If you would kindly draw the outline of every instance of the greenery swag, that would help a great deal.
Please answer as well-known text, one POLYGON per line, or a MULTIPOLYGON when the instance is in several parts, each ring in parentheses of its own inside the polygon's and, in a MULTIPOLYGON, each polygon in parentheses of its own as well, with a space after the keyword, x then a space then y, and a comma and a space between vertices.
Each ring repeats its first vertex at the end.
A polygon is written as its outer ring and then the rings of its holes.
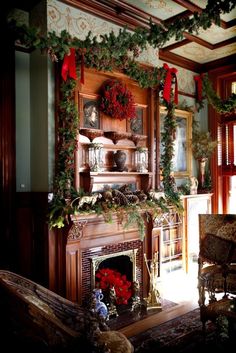
MULTIPOLYGON (((65 55, 69 54, 71 47, 75 49, 77 71, 80 66, 80 75, 84 65, 99 70, 110 71, 118 69, 122 71, 133 80, 137 81, 141 88, 154 87, 163 87, 167 73, 164 67, 156 67, 142 68, 135 60, 148 44, 156 48, 163 46, 172 36, 177 40, 182 39, 184 31, 197 32, 201 28, 206 29, 210 27, 213 22, 220 24, 220 14, 230 12, 236 5, 236 1, 209 0, 203 12, 195 12, 193 16, 180 19, 164 25, 155 24, 150 21, 150 29, 138 28, 132 33, 122 28, 117 36, 112 32, 99 38, 91 36, 90 32, 84 40, 73 37, 66 31, 62 31, 59 36, 54 32, 48 33, 47 37, 43 36, 38 29, 20 26, 10 23, 15 34, 15 38, 28 47, 39 49, 43 52, 47 52, 51 59, 56 62, 64 59, 65 55)), ((50 205, 50 226, 63 227, 70 214, 78 212, 78 208, 72 207, 72 202, 68 202, 67 198, 74 199, 82 195, 82 191, 77 191, 73 188, 74 174, 74 153, 77 143, 76 136, 78 132, 78 113, 74 98, 75 80, 69 77, 61 86, 61 97, 58 127, 58 155, 54 187, 54 198, 50 205)), ((171 176, 174 133, 175 128, 174 115, 174 105, 173 101, 168 102, 164 100, 167 110, 167 114, 164 123, 164 132, 162 136, 162 140, 164 147, 161 159, 163 182, 168 203, 172 203, 180 209, 180 200, 171 176)), ((235 109, 236 103, 235 95, 228 100, 222 103, 220 98, 214 92, 206 75, 203 81, 206 98, 219 112, 229 112, 235 109)), ((134 212, 134 208, 132 204, 130 214, 136 217, 138 213, 134 212)), ((101 212, 101 208, 95 204, 96 212, 101 212)), ((140 225, 143 231, 144 224, 139 218, 140 225)), ((166 204, 159 206, 165 208, 166 204)), ((129 221, 132 222, 132 216, 129 221)))

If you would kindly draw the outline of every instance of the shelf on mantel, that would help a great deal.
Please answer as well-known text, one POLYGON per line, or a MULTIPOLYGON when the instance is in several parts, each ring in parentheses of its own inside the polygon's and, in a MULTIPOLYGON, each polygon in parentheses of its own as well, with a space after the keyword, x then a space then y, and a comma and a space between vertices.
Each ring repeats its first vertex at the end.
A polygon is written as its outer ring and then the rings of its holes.
POLYGON ((80 171, 80 175, 81 187, 87 192, 92 192, 94 189, 94 185, 100 185, 102 190, 105 184, 119 184, 123 183, 128 184, 135 184, 137 190, 141 190, 148 191, 151 186, 152 177, 153 173, 151 172, 141 173, 133 171, 127 172, 110 171, 98 172, 91 172, 88 170, 84 171, 80 171))
POLYGON ((88 170, 83 170, 85 171, 80 171, 80 173, 86 173, 92 175, 90 176, 107 175, 111 175, 109 174, 116 175, 153 175, 153 173, 151 172, 144 172, 144 173, 133 171, 123 171, 125 172, 111 171, 95 172, 91 172, 88 170))

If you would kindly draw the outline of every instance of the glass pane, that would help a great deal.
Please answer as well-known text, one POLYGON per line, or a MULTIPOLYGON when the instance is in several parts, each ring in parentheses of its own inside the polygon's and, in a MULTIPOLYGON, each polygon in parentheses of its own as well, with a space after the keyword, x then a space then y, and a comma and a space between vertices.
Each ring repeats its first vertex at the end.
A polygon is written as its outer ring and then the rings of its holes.
POLYGON ((228 213, 233 214, 235 214, 236 212, 236 201, 235 203, 236 195, 236 176, 232 176, 231 178, 230 176, 229 194, 229 209, 228 213))
POLYGON ((236 125, 234 125, 233 130, 233 137, 234 151, 234 164, 236 167, 236 125))
POLYGON ((232 82, 231 92, 235 94, 236 94, 236 82, 232 82))

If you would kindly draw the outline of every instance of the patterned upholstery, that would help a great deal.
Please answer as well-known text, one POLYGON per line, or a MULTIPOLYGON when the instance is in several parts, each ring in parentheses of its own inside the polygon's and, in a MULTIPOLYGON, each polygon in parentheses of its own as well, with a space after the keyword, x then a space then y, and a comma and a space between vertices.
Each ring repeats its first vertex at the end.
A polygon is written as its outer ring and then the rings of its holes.
POLYGON ((201 319, 204 327, 206 321, 212 318, 212 313, 211 304, 214 304, 214 312, 217 312, 217 302, 221 303, 221 299, 236 295, 236 215, 203 214, 199 216, 200 244, 200 249, 198 261, 199 266, 198 271, 199 302, 201 319))
POLYGON ((25 338, 24 345, 29 343, 34 352, 40 346, 42 348, 36 352, 54 353, 63 352, 104 353, 121 353, 120 347, 124 345, 124 352, 129 353, 133 352, 133 347, 125 336, 119 332, 115 331, 109 331, 107 325, 98 321, 93 312, 74 303, 62 297, 40 285, 21 276, 8 271, 0 270, 0 319, 1 327, 7 332, 15 333, 13 338, 17 341, 17 337, 21 339, 25 338), (112 345, 112 340, 119 341, 119 349, 112 345), (105 333, 109 336, 109 340, 106 341, 105 333))

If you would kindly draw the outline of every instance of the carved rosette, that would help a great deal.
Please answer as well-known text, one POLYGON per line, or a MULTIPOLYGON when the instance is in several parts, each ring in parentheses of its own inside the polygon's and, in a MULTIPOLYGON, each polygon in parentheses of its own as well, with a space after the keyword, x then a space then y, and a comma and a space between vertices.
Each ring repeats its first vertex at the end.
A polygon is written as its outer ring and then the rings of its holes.
POLYGON ((73 224, 69 231, 67 239, 69 241, 80 240, 82 238, 83 234, 83 229, 86 225, 87 224, 87 220, 73 220, 73 224))

